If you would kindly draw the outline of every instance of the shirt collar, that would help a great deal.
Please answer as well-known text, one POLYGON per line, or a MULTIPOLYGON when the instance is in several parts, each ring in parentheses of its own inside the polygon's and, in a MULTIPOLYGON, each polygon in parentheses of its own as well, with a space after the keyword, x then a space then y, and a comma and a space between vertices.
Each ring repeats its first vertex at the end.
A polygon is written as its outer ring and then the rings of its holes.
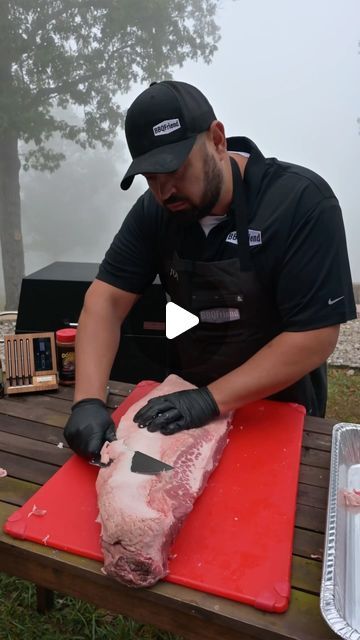
POLYGON ((264 174, 266 170, 266 159, 253 141, 246 137, 231 137, 227 139, 227 145, 228 151, 244 151, 250 154, 245 167, 244 178, 244 182, 249 208, 251 213, 263 179, 264 174))

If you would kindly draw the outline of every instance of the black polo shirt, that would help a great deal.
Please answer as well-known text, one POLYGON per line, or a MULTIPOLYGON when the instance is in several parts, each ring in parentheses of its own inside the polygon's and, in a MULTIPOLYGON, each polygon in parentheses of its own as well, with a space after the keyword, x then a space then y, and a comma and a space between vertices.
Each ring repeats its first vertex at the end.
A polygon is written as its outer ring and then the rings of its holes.
MULTIPOLYGON (((274 293, 274 300, 281 317, 282 331, 297 331, 308 330, 345 322, 356 317, 356 312, 342 216, 338 201, 330 187, 320 176, 308 169, 272 158, 264 158, 255 144, 246 138, 229 138, 228 151, 250 152, 244 176, 250 215, 248 223, 250 249, 258 275, 274 293)), ((159 270, 159 260, 168 247, 164 245, 168 220, 172 215, 158 204, 151 192, 147 190, 132 207, 115 237, 100 267, 97 278, 112 285, 130 292, 141 293, 152 283, 159 270)), ((177 249, 182 258, 215 261, 237 256, 235 224, 231 216, 226 216, 225 220, 213 227, 207 237, 198 221, 186 226, 186 234, 179 233, 177 249)))
MULTIPOLYGON (((253 142, 246 137, 228 138, 228 150, 249 153, 244 175, 244 181, 249 212, 248 224, 250 252, 259 278, 271 293, 279 322, 277 332, 310 330, 345 322, 356 317, 356 312, 342 216, 337 198, 326 181, 309 169, 272 158, 265 158, 253 142)), ((128 214, 105 256, 97 275, 97 279, 130 292, 141 293, 152 283, 159 269, 164 252, 171 252, 173 248, 168 246, 168 229, 174 215, 182 216, 168 212, 158 204, 148 189, 138 200, 128 214)), ((181 224, 175 242, 180 257, 201 261, 217 261, 238 256, 234 218, 229 214, 206 235, 199 222, 181 224)))

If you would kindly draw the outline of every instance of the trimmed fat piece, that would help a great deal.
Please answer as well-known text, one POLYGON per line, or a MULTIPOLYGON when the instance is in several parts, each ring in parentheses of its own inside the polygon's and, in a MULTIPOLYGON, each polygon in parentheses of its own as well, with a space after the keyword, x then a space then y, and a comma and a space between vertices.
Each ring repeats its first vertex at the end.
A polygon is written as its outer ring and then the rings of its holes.
POLYGON ((354 490, 345 490, 344 493, 345 505, 347 506, 351 506, 360 507, 360 490, 352 489, 354 490))
POLYGON ((98 497, 99 519, 102 526, 101 541, 104 557, 104 568, 106 573, 128 586, 143 587, 152 585, 167 574, 170 548, 185 518, 191 510, 196 499, 203 490, 211 473, 218 463, 227 441, 230 424, 229 417, 220 417, 203 427, 184 431, 170 436, 165 436, 158 432, 150 433, 145 429, 141 429, 133 421, 133 416, 152 397, 195 387, 174 374, 170 375, 163 383, 131 407, 122 419, 117 434, 117 440, 104 446, 102 453, 103 458, 113 460, 110 466, 100 469, 96 485, 98 497), (150 476, 135 473, 130 470, 132 458, 135 449, 174 466, 173 470, 150 476))

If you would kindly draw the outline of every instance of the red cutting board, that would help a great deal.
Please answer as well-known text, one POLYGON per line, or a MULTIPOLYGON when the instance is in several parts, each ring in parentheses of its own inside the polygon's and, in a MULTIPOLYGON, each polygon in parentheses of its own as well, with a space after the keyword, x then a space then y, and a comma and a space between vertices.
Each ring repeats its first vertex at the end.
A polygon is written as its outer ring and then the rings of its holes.
MULTIPOLYGON (((247 603, 263 610, 281 612, 287 609, 290 593, 290 575, 298 476, 303 425, 305 411, 302 406, 265 400, 257 402, 236 411, 228 442, 220 462, 184 524, 171 550, 170 571, 166 580, 235 600, 247 603)), ((32 498, 11 516, 4 526, 4 530, 11 535, 98 560, 103 558, 100 546, 100 525, 95 522, 98 513, 95 485, 98 469, 74 454, 59 470, 32 498), (36 515, 34 508, 47 511, 45 515, 36 515)), ((158 384, 153 382, 141 382, 112 415, 116 422, 133 402, 137 401, 158 384)))

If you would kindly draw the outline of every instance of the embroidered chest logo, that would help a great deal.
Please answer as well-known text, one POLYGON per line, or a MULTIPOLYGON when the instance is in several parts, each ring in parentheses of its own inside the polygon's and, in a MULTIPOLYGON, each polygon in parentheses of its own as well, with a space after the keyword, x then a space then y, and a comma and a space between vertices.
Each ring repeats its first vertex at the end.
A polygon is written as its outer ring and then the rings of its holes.
MULTIPOLYGON (((249 229, 248 228, 249 246, 254 246, 263 244, 262 243, 262 236, 261 231, 249 229)), ((228 234, 226 241, 227 242, 234 244, 238 244, 237 233, 237 231, 233 231, 228 234)))
POLYGON ((229 233, 226 239, 226 243, 227 242, 234 244, 238 244, 237 236, 237 232, 235 231, 233 231, 229 233))
POLYGON ((332 305, 341 300, 345 297, 343 296, 339 297, 334 299, 330 298, 328 300, 328 305, 332 305))
POLYGON ((248 229, 249 242, 249 246, 254 246, 263 244, 262 243, 262 236, 261 231, 254 230, 250 229, 248 229))
POLYGON ((178 118, 174 119, 171 119, 163 121, 153 127, 153 130, 154 136, 166 135, 176 130, 181 128, 181 126, 180 122, 178 118))

